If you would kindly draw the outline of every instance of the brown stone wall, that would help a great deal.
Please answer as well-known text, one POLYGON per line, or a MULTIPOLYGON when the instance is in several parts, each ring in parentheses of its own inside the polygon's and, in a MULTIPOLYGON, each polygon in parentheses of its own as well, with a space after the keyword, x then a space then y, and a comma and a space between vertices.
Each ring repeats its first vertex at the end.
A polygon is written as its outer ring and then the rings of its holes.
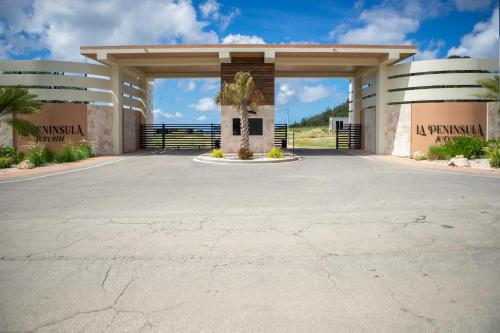
POLYGON ((94 146, 96 153, 100 155, 108 155, 113 154, 113 139, 112 135, 113 123, 113 108, 108 106, 88 105, 88 120, 87 124, 88 128, 88 140, 91 141, 94 146))
POLYGON ((140 129, 143 117, 141 113, 140 112, 136 112, 136 119, 135 123, 136 127, 136 150, 140 149, 140 129))
POLYGON ((500 103, 498 102, 488 102, 487 105, 487 139, 500 138, 500 103))
POLYGON ((376 112, 374 107, 370 109, 365 109, 361 111, 361 131, 362 139, 361 141, 362 145, 362 149, 369 152, 376 152, 376 112))
POLYGON ((486 112, 486 103, 482 102, 462 102, 460 103, 418 103, 412 104, 411 117, 411 152, 420 151, 427 152, 430 146, 440 144, 445 141, 454 136, 473 135, 485 138, 487 129, 486 112))
POLYGON ((384 134, 385 140, 384 154, 386 154, 403 157, 410 157, 411 127, 411 104, 400 104, 398 105, 391 105, 387 106, 385 114, 386 129, 384 134))
POLYGON ((251 73, 257 88, 263 93, 265 100, 264 105, 274 105, 275 85, 275 77, 274 64, 266 64, 263 57, 232 57, 232 63, 225 63, 221 64, 221 85, 225 82, 229 83, 234 81, 234 77, 237 72, 244 71, 251 73))
MULTIPOLYGON (((40 141, 47 146, 58 152, 62 151, 64 144, 71 143, 76 144, 82 139, 87 138, 87 104, 81 104, 47 103, 42 105, 39 113, 28 115, 19 115, 19 118, 28 120, 39 127, 41 132, 40 141)), ((19 150, 26 150, 26 145, 34 139, 28 138, 14 133, 14 145, 19 150)))

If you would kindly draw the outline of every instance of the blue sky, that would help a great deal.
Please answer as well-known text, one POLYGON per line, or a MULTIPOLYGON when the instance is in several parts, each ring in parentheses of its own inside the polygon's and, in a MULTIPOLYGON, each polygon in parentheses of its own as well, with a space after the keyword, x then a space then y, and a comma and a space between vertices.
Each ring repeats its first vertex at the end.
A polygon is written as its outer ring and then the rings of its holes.
MULTIPOLYGON (((0 59, 49 59, 82 61, 79 51, 79 45, 99 45, 183 43, 310 43, 373 44, 413 44, 420 49, 414 60, 441 58, 452 54, 483 58, 498 57, 498 1, 486 0, 447 0, 317 1, 279 0, 270 1, 176 0, 0 0, 0 59)), ((219 122, 219 111, 212 101, 219 84, 218 80, 156 80, 155 85, 155 119, 159 122, 219 122)), ((285 122, 288 109, 292 122, 343 102, 347 97, 348 82, 344 79, 278 79, 276 83, 276 122, 285 122)))

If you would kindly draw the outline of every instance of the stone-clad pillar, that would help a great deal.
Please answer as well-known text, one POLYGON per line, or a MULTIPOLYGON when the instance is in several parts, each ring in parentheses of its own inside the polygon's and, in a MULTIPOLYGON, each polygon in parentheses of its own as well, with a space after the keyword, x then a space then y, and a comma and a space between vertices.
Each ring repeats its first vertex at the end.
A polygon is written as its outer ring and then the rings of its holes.
POLYGON ((387 102, 387 94, 388 96, 387 87, 387 65, 383 64, 380 64, 377 69, 376 76, 376 106, 375 110, 376 114, 376 119, 375 123, 376 127, 376 154, 385 154, 385 141, 387 102))
POLYGON ((115 65, 111 65, 111 80, 113 100, 113 125, 112 129, 113 149, 113 154, 123 154, 123 103, 122 99, 123 93, 123 82, 122 72, 119 66, 115 65))
MULTIPOLYGON (((263 127, 263 131, 262 135, 250 135, 250 146, 251 150, 257 153, 263 153, 268 151, 274 146, 274 131, 275 109, 274 101, 275 87, 275 77, 274 64, 265 62, 263 57, 231 57, 231 63, 221 63, 221 86, 226 82, 233 82, 236 73, 242 71, 251 73, 257 88, 264 94, 264 105, 258 108, 255 113, 249 114, 249 118, 262 118, 263 127)), ((233 135, 233 118, 240 118, 240 114, 232 107, 228 105, 223 105, 221 109, 221 146, 224 151, 230 153, 234 153, 238 152, 240 145, 240 135, 233 135)))

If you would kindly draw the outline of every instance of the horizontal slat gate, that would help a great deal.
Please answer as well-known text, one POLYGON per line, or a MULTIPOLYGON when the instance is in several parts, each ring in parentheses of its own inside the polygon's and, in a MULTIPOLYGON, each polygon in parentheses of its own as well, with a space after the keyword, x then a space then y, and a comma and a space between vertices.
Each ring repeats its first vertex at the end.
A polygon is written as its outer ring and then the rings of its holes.
POLYGON ((274 139, 274 145, 280 147, 286 148, 287 140, 287 124, 275 124, 274 139))
POLYGON ((343 124, 337 123, 336 128, 336 149, 361 149, 361 124, 343 124))
MULTIPOLYGON (((211 149, 220 147, 221 137, 221 124, 151 124, 149 125, 141 125, 140 134, 141 149, 211 149)), ((287 135, 287 124, 275 124, 274 139, 274 145, 279 146, 286 145, 287 135)))
POLYGON ((220 147, 221 129, 219 124, 153 124, 149 125, 141 125, 140 141, 142 149, 211 149, 220 147))

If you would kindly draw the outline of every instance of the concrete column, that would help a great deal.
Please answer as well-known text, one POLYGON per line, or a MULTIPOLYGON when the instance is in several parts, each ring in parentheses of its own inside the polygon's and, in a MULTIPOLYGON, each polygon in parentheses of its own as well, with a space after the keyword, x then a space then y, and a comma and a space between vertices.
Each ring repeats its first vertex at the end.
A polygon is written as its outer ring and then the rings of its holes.
POLYGON ((113 125, 112 129, 113 149, 113 154, 123 154, 123 103, 122 99, 123 93, 123 83, 122 72, 119 66, 115 65, 111 66, 112 71, 111 78, 113 101, 113 125))
POLYGON ((387 105, 388 96, 387 87, 388 86, 387 81, 387 65, 382 64, 377 67, 376 76, 376 110, 375 108, 376 116, 376 154, 385 154, 385 134, 386 126, 385 121, 386 117, 385 116, 387 105))
POLYGON ((349 98, 350 96, 350 105, 349 122, 353 124, 360 124, 361 120, 361 87, 362 81, 360 75, 351 79, 351 82, 349 87, 350 91, 349 98))
POLYGON ((147 79, 145 80, 146 94, 146 99, 145 103, 147 106, 148 110, 146 120, 146 124, 151 124, 154 122, 153 115, 153 107, 154 87, 154 80, 152 79, 147 79))

